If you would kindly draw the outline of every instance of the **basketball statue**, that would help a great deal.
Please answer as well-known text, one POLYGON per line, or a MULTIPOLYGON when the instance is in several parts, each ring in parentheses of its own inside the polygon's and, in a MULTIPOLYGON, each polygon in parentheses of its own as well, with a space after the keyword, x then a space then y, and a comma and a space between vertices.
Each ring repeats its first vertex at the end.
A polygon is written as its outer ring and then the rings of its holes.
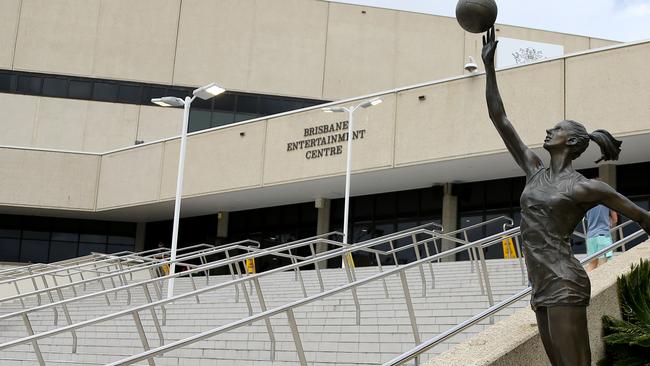
POLYGON ((582 124, 571 120, 561 121, 547 130, 543 146, 550 155, 550 164, 546 165, 536 152, 526 146, 508 118, 497 84, 494 60, 497 43, 493 26, 483 38, 482 56, 486 72, 486 97, 489 116, 508 150, 526 177, 526 184, 521 197, 521 233, 524 256, 532 289, 531 306, 536 315, 538 328, 545 351, 553 366, 591 366, 591 355, 587 323, 587 307, 590 301, 590 280, 584 268, 575 257, 571 247, 570 238, 574 229, 590 208, 602 204, 637 222, 646 232, 650 234, 650 213, 641 208, 603 182, 586 178, 574 169, 572 162, 585 152, 591 141, 599 145, 602 156, 598 161, 618 160, 621 143, 605 130, 599 130, 589 133, 582 124))
POLYGON ((498 11, 497 6, 494 0, 461 0, 457 3, 456 12, 456 18, 461 27, 467 31, 473 33, 481 33, 485 32, 493 26, 496 20, 498 11))

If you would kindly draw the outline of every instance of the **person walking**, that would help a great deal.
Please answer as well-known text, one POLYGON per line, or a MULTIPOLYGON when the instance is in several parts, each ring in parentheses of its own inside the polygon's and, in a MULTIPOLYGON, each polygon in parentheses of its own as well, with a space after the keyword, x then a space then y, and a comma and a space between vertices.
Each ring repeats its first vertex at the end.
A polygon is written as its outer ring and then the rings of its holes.
MULTIPOLYGON (((605 248, 613 243, 613 241, 610 229, 615 226, 618 220, 618 216, 616 212, 601 204, 589 210, 586 215, 587 225, 587 255, 593 254, 605 248)), ((591 271, 604 263, 614 255, 611 250, 603 256, 592 260, 587 266, 587 271, 591 271)))

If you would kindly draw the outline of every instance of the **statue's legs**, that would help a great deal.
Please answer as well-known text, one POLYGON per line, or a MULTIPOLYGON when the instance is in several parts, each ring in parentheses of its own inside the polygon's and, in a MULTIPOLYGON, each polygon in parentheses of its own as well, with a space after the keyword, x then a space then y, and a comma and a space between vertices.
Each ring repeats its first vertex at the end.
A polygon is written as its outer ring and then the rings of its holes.
POLYGON ((591 353, 590 348, 586 314, 586 307, 580 306, 555 306, 553 307, 539 307, 536 312, 538 327, 543 344, 550 361, 553 366, 591 366, 591 353))

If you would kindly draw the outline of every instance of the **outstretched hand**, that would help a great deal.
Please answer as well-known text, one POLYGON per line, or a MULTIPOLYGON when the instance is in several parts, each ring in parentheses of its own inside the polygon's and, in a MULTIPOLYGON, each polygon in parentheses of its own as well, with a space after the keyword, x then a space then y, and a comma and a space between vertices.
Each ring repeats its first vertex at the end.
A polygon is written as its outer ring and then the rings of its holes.
POLYGON ((494 59, 497 46, 498 42, 495 38, 495 28, 496 27, 492 26, 483 37, 483 42, 482 57, 484 64, 488 67, 494 67, 494 59))

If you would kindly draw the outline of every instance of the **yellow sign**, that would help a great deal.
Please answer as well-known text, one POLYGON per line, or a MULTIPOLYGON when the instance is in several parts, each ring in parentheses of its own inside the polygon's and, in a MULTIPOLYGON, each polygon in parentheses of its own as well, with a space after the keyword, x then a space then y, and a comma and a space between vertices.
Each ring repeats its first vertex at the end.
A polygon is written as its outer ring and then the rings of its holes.
POLYGON ((345 256, 347 261, 348 266, 351 268, 355 268, 355 266, 352 254, 351 253, 347 253, 345 256))
POLYGON ((254 274, 256 273, 255 262, 254 258, 249 258, 245 260, 246 269, 248 274, 254 274))
POLYGON ((517 253, 515 249, 513 239, 511 238, 506 238, 502 240, 503 251, 504 255, 504 259, 516 259, 517 257, 517 253))

